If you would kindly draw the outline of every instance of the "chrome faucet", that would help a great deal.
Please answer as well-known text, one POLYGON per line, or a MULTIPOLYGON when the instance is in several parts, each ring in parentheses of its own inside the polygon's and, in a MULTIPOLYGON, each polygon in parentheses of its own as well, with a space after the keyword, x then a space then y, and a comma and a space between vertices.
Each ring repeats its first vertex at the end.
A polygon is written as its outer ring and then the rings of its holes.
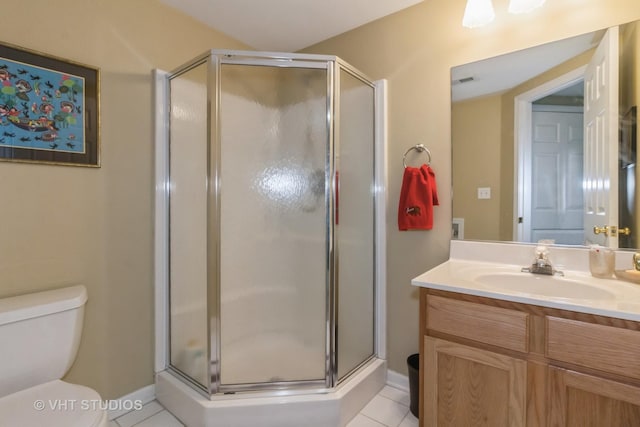
POLYGON ((534 274, 553 275, 557 274, 563 276, 565 274, 561 271, 555 270, 549 258, 549 250, 546 245, 542 244, 537 246, 535 250, 535 257, 533 262, 530 267, 524 267, 520 270, 523 272, 528 272, 534 274))

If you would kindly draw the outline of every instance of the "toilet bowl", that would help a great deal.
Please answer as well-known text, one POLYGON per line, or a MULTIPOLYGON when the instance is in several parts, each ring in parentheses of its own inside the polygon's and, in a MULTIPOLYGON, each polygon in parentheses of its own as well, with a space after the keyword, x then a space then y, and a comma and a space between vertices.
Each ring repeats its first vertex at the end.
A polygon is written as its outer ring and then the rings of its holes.
POLYGON ((79 346, 82 328, 84 308, 87 298, 87 292, 84 286, 79 285, 59 289, 0 299, 0 342, 2 346, 0 353, 0 424, 4 426, 37 427, 106 427, 108 423, 106 410, 99 394, 90 388, 66 382, 61 380, 73 363, 79 346))

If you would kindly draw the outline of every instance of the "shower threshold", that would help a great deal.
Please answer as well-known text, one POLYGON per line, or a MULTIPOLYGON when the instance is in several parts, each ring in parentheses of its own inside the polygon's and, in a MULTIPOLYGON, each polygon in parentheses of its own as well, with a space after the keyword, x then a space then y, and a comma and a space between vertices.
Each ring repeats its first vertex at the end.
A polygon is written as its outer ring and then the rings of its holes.
POLYGON ((159 372, 156 376, 156 396, 158 401, 188 427, 253 427, 257 425, 264 427, 344 427, 386 384, 386 361, 381 359, 373 359, 339 385, 325 393, 317 393, 286 395, 275 395, 270 392, 246 394, 235 399, 226 394, 220 399, 215 397, 211 400, 203 396, 168 371, 159 372))

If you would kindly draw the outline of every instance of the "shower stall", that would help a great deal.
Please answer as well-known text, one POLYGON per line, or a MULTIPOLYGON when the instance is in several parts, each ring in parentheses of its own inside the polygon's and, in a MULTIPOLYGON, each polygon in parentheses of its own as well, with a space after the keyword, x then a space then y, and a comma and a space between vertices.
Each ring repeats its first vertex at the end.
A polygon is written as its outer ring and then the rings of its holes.
MULTIPOLYGON (((244 425, 241 417, 251 417, 251 401, 263 408, 263 399, 330 394, 360 375, 370 391, 379 386, 384 364, 381 274, 384 264, 380 234, 383 200, 381 122, 381 92, 385 85, 374 81, 335 56, 213 50, 170 73, 156 73, 157 138, 156 169, 156 281, 157 333, 160 337, 156 347, 157 396, 175 414, 176 386, 184 393, 198 392, 213 404, 246 407, 234 414, 212 406, 190 422, 199 425, 244 425)), ((347 415, 338 412, 335 425, 342 425, 347 415)), ((291 420, 291 411, 281 419, 291 420)))

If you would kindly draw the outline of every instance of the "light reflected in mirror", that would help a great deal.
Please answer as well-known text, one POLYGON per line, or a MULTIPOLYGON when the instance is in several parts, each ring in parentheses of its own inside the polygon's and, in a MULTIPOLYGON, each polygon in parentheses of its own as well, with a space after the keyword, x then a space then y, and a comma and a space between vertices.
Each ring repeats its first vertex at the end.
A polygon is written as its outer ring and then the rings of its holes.
POLYGON ((452 138, 454 238, 478 240, 536 242, 542 239, 553 239, 556 243, 576 245, 597 243, 613 247, 638 248, 636 235, 640 230, 636 191, 635 109, 640 99, 640 21, 456 67, 451 70, 452 86, 452 138), (605 73, 613 78, 603 80, 605 73))

